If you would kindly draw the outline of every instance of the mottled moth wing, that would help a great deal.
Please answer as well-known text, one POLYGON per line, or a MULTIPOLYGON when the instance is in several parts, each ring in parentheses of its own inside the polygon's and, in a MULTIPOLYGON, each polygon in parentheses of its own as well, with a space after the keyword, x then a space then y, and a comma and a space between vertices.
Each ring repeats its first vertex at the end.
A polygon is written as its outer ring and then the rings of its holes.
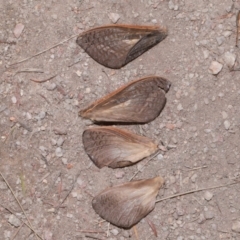
POLYGON ((154 153, 159 149, 152 141, 146 137, 140 136, 125 130, 123 130, 113 127, 95 127, 93 128, 89 128, 84 131, 82 136, 84 148, 87 154, 97 167, 101 168, 107 166, 113 168, 124 167, 129 166, 154 153))
POLYGON ((137 223, 154 209, 156 197, 160 188, 163 185, 164 181, 160 176, 151 179, 135 181, 107 188, 96 196, 92 201, 92 205, 97 214, 99 214, 102 218, 119 227, 124 228, 130 228, 137 223))
POLYGON ((171 83, 167 80, 161 77, 151 76, 134 81, 104 97, 90 105, 87 109, 80 111, 80 115, 85 118, 89 118, 93 121, 100 122, 121 122, 146 123, 151 121, 155 119, 160 113, 165 106, 166 100, 165 93, 170 89, 171 83))
POLYGON ((146 51, 157 44, 164 39, 167 35, 167 29, 162 27, 146 26, 122 25, 108 25, 89 30, 79 35, 77 39, 77 44, 83 48, 87 54, 93 58, 97 62, 107 67, 115 69, 119 69, 120 68, 139 56, 146 51))

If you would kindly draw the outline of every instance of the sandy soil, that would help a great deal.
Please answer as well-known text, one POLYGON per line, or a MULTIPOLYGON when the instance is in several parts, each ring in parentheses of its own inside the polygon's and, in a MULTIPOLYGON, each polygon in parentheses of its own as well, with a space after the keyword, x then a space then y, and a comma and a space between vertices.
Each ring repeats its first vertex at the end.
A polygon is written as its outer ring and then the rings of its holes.
POLYGON ((222 0, 131 0, 102 0, 98 1, 80 0, 59 1, 7 0, 0 0, 0 171, 5 180, 0 176, 0 238, 5 240, 16 239, 22 240, 39 239, 51 240, 90 239, 110 239, 114 240, 135 239, 201 240, 206 239, 240 239, 240 194, 239 185, 199 192, 171 199, 158 203, 153 211, 133 229, 124 230, 104 222, 94 211, 91 206, 92 197, 108 186, 128 181, 134 173, 146 163, 147 159, 133 166, 115 170, 104 168, 100 170, 93 165, 83 149, 81 136, 84 129, 92 123, 79 117, 77 112, 93 101, 132 80, 149 75, 164 76, 172 82, 172 86, 167 95, 167 104, 160 116, 149 124, 120 126, 164 144, 169 150, 161 153, 149 162, 142 172, 138 173, 135 179, 149 178, 160 175, 165 179, 165 187, 160 190, 158 199, 190 190, 226 184, 240 179, 240 90, 239 72, 228 70, 232 60, 236 61, 235 68, 239 67, 239 48, 235 47, 236 31, 236 16, 240 5, 240 1, 222 0), (90 28, 112 23, 116 21, 123 24, 162 25, 169 27, 169 35, 165 40, 120 70, 114 70, 103 67, 88 56, 76 43, 76 35, 90 28), (221 69, 217 75, 212 75, 209 69, 213 60, 217 62, 221 69), (27 215, 23 213, 6 182, 8 182, 27 215), (159 237, 155 236, 147 221, 153 222, 159 237), (21 220, 28 222, 40 237, 38 238, 21 220), (48 81, 37 83, 30 79, 43 80, 56 76, 48 81), (51 47, 71 37, 75 36, 61 45, 51 47), (13 64, 31 56, 33 57, 21 63, 13 64), (35 56, 38 52, 45 51, 41 55, 35 56), (19 37, 17 32, 16 25, 19 29, 19 37))

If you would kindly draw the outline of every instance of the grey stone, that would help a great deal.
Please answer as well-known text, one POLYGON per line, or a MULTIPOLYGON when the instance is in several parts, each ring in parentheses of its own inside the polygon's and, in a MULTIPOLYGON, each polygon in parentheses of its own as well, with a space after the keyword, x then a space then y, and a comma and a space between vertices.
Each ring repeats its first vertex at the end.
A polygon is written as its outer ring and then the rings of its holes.
POLYGON ((63 137, 61 137, 57 140, 57 144, 59 147, 62 146, 65 140, 63 137))
POLYGON ((213 212, 208 210, 209 211, 207 211, 204 213, 204 217, 208 220, 212 219, 213 217, 214 219, 214 213, 213 212))
POLYGON ((57 147, 55 151, 55 155, 58 157, 62 157, 63 155, 62 149, 59 147, 57 147))
POLYGON ((14 215, 13 214, 11 215, 10 216, 8 220, 8 222, 12 225, 16 227, 19 227, 21 225, 21 221, 14 215))

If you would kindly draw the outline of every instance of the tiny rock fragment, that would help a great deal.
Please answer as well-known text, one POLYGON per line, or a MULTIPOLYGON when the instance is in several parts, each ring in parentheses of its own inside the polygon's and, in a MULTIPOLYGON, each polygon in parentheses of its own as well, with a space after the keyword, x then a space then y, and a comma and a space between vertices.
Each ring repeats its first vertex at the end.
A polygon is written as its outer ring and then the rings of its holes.
POLYGON ((180 102, 177 107, 178 112, 179 111, 182 111, 183 109, 182 104, 180 102))
POLYGON ((240 221, 235 221, 234 223, 233 221, 232 227, 232 231, 239 233, 240 233, 240 221))
POLYGON ((17 99, 14 95, 11 99, 12 103, 15 104, 17 103, 17 99))
POLYGON ((228 118, 228 114, 224 111, 222 113, 222 117, 223 119, 227 119, 228 118))
POLYGON ((108 16, 110 20, 114 23, 118 23, 116 22, 120 19, 120 15, 116 13, 109 13, 108 16))
POLYGON ((63 155, 62 149, 59 147, 57 147, 55 151, 55 155, 58 157, 62 157, 63 155))
POLYGON ((209 211, 209 210, 205 212, 204 215, 204 216, 206 220, 210 220, 210 219, 214 218, 214 214, 213 211, 209 211))
POLYGON ((209 68, 209 73, 214 74, 212 75, 217 75, 222 69, 223 65, 220 63, 216 61, 212 61, 212 62, 209 68))
POLYGON ((224 121, 224 126, 227 131, 230 127, 230 122, 227 120, 224 121))
MULTIPOLYGON (((118 69, 122 67, 130 62, 151 48, 156 45, 167 37, 167 29, 164 27, 149 26, 127 25, 108 25, 100 27, 94 28, 80 34, 77 39, 77 44, 85 50, 87 54, 100 64, 104 66, 109 68, 118 69)), ((110 15, 113 21, 117 21, 118 15, 110 15)))
POLYGON ((213 195, 214 194, 208 191, 206 191, 204 195, 205 200, 210 201, 212 199, 213 195))
POLYGON ((16 38, 19 38, 22 33, 22 32, 24 29, 24 25, 22 23, 18 23, 18 25, 17 23, 13 31, 13 32, 16 38))
POLYGON ((107 188, 103 191, 93 198, 92 203, 93 208, 102 218, 119 227, 128 229, 139 222, 143 218, 151 212, 154 208, 157 194, 164 182, 164 181, 160 176, 151 179, 135 181, 122 184, 107 188))
POLYGON ((19 227, 21 225, 21 221, 14 215, 13 214, 11 215, 10 216, 8 220, 9 223, 15 227, 19 227))
POLYGON ((160 113, 164 107, 166 103, 166 99, 165 95, 170 88, 171 84, 167 79, 161 77, 155 76, 150 76, 130 82, 130 83, 105 96, 97 101, 93 103, 87 108, 79 112, 79 115, 85 118, 91 119, 92 121, 99 122, 119 122, 146 123, 151 121, 155 119, 160 113))
POLYGON ((84 131, 82 136, 84 148, 86 152, 95 165, 100 168, 107 166, 111 168, 125 167, 131 165, 156 152, 158 149, 157 145, 155 144, 149 139, 145 137, 137 135, 129 131, 124 130, 113 127, 90 127, 84 131))
POLYGON ((223 57, 224 61, 229 68, 232 69, 235 63, 236 58, 235 54, 234 54, 230 52, 226 52, 223 57))

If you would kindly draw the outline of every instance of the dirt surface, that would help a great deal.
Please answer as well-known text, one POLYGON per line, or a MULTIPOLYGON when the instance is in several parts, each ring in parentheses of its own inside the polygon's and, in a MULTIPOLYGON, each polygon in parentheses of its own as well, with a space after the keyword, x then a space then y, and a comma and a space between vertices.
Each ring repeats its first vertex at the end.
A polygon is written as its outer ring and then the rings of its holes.
POLYGON ((201 240, 206 239, 240 239, 240 189, 238 185, 198 192, 158 203, 153 211, 146 218, 155 225, 159 237, 155 237, 146 219, 142 220, 135 229, 123 230, 105 222, 95 213, 91 206, 92 197, 108 186, 126 182, 146 163, 146 159, 133 166, 115 170, 104 168, 100 170, 93 164, 84 151, 81 138, 83 130, 92 123, 79 117, 78 111, 97 99, 132 80, 149 75, 157 75, 165 77, 173 83, 167 95, 168 101, 161 115, 149 124, 119 126, 163 143, 169 150, 161 153, 149 162, 142 172, 138 173, 135 179, 151 178, 160 175, 165 179, 165 188, 160 190, 158 199, 198 188, 215 186, 233 182, 240 179, 240 84, 238 71, 230 71, 228 66, 236 59, 235 68, 239 67, 239 48, 235 48, 236 30, 236 16, 240 5, 240 1, 222 0, 175 0, 170 1, 150 0, 103 0, 99 1, 79 0, 62 1, 0 0, 0 150, 0 171, 5 180, 0 176, 0 238, 5 240, 20 239, 38 239, 30 229, 20 221, 29 222, 42 239, 50 240, 85 239, 110 239, 114 240, 137 239, 201 240), (165 40, 120 70, 107 69, 94 61, 76 44, 76 35, 87 29, 105 24, 112 24, 116 21, 124 24, 163 25, 168 27, 169 35, 165 40), (27 215, 27 220, 5 181, 8 182, 27 215), (40 84, 30 80, 47 79, 57 76, 40 84), (35 56, 19 64, 10 65, 30 56, 35 56), (75 37, 55 47, 51 47, 72 36, 75 37), (216 61, 217 69, 210 70, 212 61, 216 61), (37 56, 33 55, 50 48, 52 48, 37 56), (220 71, 216 76, 210 71, 220 71))

